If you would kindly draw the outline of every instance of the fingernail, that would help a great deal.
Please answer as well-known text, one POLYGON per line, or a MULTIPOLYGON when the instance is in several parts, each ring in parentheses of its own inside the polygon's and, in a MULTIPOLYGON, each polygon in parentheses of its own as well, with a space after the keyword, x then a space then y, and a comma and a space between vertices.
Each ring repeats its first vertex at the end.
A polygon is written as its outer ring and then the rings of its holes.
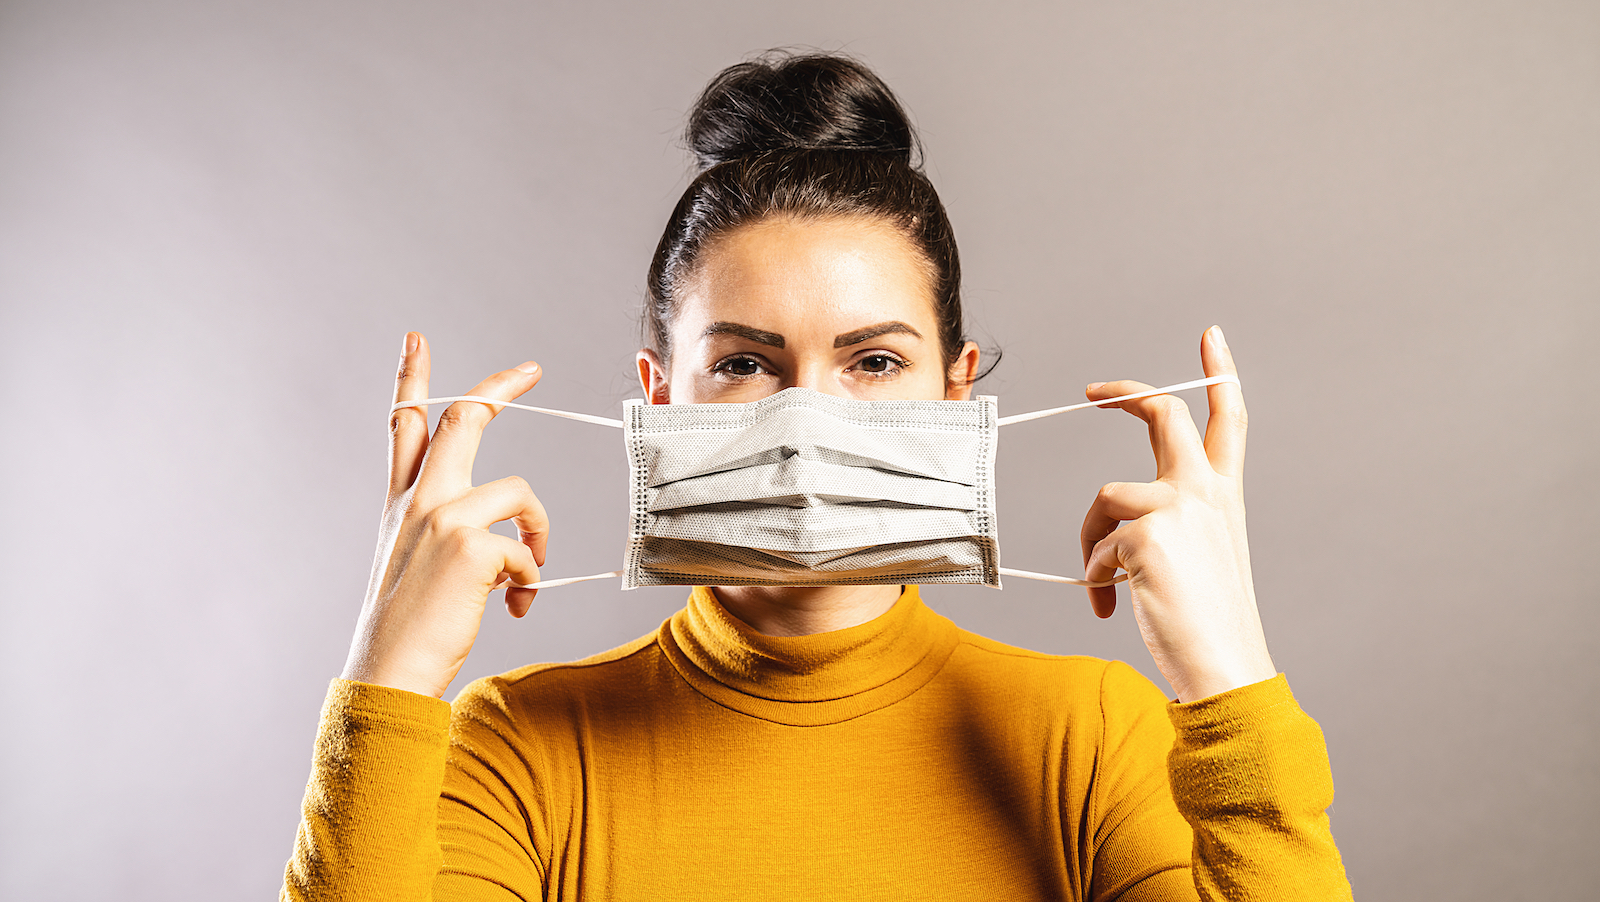
POLYGON ((1227 348, 1228 346, 1222 328, 1218 325, 1213 325, 1211 329, 1214 339, 1220 347, 1227 348))
POLYGON ((1092 392, 1097 390, 1107 383, 1101 382, 1095 382, 1091 383, 1087 386, 1087 391, 1092 392))
POLYGON ((537 362, 529 361, 514 367, 519 371, 531 375, 536 374, 541 370, 537 362))
POLYGON ((418 343, 417 334, 413 332, 407 332, 403 341, 403 354, 408 356, 416 351, 418 343))

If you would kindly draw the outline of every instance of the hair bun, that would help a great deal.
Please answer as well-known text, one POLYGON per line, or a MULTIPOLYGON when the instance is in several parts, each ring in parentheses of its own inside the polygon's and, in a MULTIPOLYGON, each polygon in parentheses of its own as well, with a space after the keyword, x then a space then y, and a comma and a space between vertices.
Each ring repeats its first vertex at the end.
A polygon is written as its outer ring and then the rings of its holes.
POLYGON ((685 139, 696 156, 701 170, 738 158, 781 149, 825 149, 872 151, 895 155, 910 166, 917 147, 917 137, 903 108, 887 85, 867 67, 849 57, 827 54, 792 54, 773 51, 756 60, 737 64, 722 71, 704 90, 689 115, 685 139))

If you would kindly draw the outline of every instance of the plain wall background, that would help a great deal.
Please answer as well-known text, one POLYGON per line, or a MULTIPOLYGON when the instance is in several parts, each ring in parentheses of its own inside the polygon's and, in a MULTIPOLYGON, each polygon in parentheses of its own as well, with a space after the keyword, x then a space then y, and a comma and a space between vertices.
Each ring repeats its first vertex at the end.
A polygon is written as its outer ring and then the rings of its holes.
MULTIPOLYGON (((1597 429, 1592 346, 1600 318, 1600 9, 1593 1, 920 3, 841 0, 796 3, 83 2, 0 4, 0 368, 9 425, 0 454, 1 897, 32 900, 268 898, 291 848, 321 697, 342 665, 364 590, 384 487, 386 409, 402 334, 421 329, 434 343, 434 394, 463 392, 485 374, 534 357, 547 373, 527 403, 612 415, 630 394, 644 268, 689 167, 676 138, 693 95, 721 67, 774 44, 850 50, 877 68, 913 111, 962 244, 973 336, 1006 357, 982 388, 1011 413, 1081 400, 1084 382, 1131 377, 1158 384, 1197 377, 1200 331, 1221 322, 1237 355, 1252 416, 1248 492, 1259 599, 1275 660, 1327 734, 1337 788, 1332 825, 1361 899, 1584 899, 1600 887, 1596 635, 1597 429)), ((1007 429, 999 456, 1003 549, 1008 566, 1079 574, 1076 532, 1099 484, 1154 475, 1142 425, 1124 413, 1090 411, 1007 429)), ((527 476, 554 518, 548 576, 615 569, 627 510, 623 456, 614 431, 509 411, 490 428, 476 477, 527 476)), ((594 583, 544 592, 528 619, 514 622, 493 599, 478 645, 456 684, 531 661, 580 658, 652 630, 685 594, 594 583)), ((1016 645, 1124 658, 1161 683, 1127 611, 1097 622, 1076 589, 1013 581, 1003 592, 961 586, 926 593, 962 625, 1016 645)))

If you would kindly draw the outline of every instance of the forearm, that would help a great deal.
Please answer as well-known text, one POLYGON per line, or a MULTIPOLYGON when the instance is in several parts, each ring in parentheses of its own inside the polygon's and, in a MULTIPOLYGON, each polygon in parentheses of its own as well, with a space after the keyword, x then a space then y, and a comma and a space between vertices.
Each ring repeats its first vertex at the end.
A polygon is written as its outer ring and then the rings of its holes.
POLYGON ((1333 785, 1324 738, 1318 725, 1298 707, 1282 675, 1193 703, 1171 705, 1168 710, 1178 735, 1168 762, 1174 800, 1194 831, 1194 881, 1202 899, 1252 900, 1256 899, 1349 900, 1352 895, 1325 811, 1333 801, 1333 785))
POLYGON ((450 707, 446 702, 398 690, 335 679, 325 702, 293 856, 287 865, 282 900, 380 900, 395 902, 429 899, 441 862, 436 823, 448 744, 450 707))

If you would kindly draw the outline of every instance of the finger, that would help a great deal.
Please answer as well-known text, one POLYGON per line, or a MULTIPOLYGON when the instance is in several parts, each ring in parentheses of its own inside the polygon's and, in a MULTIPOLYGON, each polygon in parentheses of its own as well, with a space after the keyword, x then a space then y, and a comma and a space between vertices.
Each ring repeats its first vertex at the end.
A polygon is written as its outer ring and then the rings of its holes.
POLYGON ((461 528, 488 529, 492 524, 506 520, 512 520, 519 532, 518 542, 528 549, 536 564, 542 566, 549 529, 548 517, 542 505, 525 480, 515 475, 474 487, 462 495, 435 508, 430 515, 430 527, 444 531, 461 528))
MULTIPOLYGON (((389 424, 390 442, 389 491, 391 496, 403 494, 414 483, 428 445, 428 422, 425 408, 402 408, 391 413, 389 424)), ((408 332, 405 336, 395 386, 394 403, 421 400, 427 397, 430 363, 427 343, 422 333, 408 332)))
MULTIPOLYGON (((1121 408, 1145 421, 1157 466, 1157 478, 1178 474, 1198 466, 1206 460, 1204 447, 1185 403, 1172 395, 1156 395, 1148 397, 1118 402, 1109 406, 1121 408)), ((1090 400, 1109 398, 1148 390, 1153 387, 1133 380, 1094 384, 1085 391, 1090 400)))
POLYGON ((1112 483, 1103 486, 1086 515, 1080 534, 1085 562, 1095 545, 1117 528, 1119 522, 1136 519, 1154 511, 1169 502, 1175 495, 1175 489, 1164 483, 1112 483))
MULTIPOLYGON (((1243 469, 1248 418, 1241 387, 1233 383, 1220 383, 1207 387, 1209 410, 1204 442, 1205 452, 1215 472, 1229 476, 1240 476, 1243 469)), ((1221 326, 1213 326, 1202 336, 1201 349, 1202 363, 1206 376, 1238 375, 1221 326)))
MULTIPOLYGON (((1121 532, 1114 532, 1102 538, 1086 555, 1085 566, 1085 580, 1091 582, 1103 582, 1111 580, 1116 574, 1118 569, 1127 569, 1121 559, 1122 537, 1121 532)), ((1102 619, 1111 617, 1116 607, 1116 586, 1088 588, 1089 599, 1094 613, 1102 619)))
MULTIPOLYGON (((1115 569, 1104 575, 1088 575, 1095 549, 1116 531, 1122 521, 1137 519, 1168 503, 1175 493, 1171 487, 1163 483, 1110 483, 1101 489, 1086 515, 1080 534, 1081 545, 1087 581, 1094 582, 1106 581, 1115 575, 1115 569)), ((1115 586, 1088 588, 1089 600, 1097 615, 1103 618, 1111 616, 1116 604, 1115 586)))
POLYGON ((1176 491, 1166 483, 1117 482, 1104 485, 1098 493, 1090 511, 1090 517, 1100 515, 1110 520, 1119 521, 1136 519, 1151 513, 1170 502, 1176 495, 1176 491))
POLYGON ((505 536, 484 532, 479 535, 484 547, 493 556, 492 561, 499 565, 499 572, 491 585, 491 590, 507 584, 522 585, 539 582, 539 570, 529 549, 522 543, 505 536))
POLYGON ((505 603, 512 616, 520 618, 529 610, 538 590, 522 589, 517 585, 538 582, 538 568, 544 564, 549 528, 548 517, 540 501, 521 477, 512 476, 473 488, 464 495, 442 505, 432 513, 432 519, 437 526, 448 529, 458 525, 486 529, 492 523, 510 519, 518 529, 518 542, 525 550, 534 566, 531 578, 504 578, 494 588, 506 587, 505 603))
MULTIPOLYGON (((539 567, 544 567, 549 529, 548 519, 541 504, 535 496, 532 501, 538 509, 540 516, 536 521, 520 517, 515 520, 519 533, 519 539, 530 551, 539 567)), ((508 611, 514 618, 521 618, 528 612, 537 594, 538 589, 529 589, 518 586, 508 586, 504 599, 508 611)))
MULTIPOLYGON (((502 408, 476 401, 459 401, 450 405, 441 415, 428 448, 417 483, 420 494, 453 494, 470 485, 473 462, 485 427, 502 408)), ((536 363, 529 361, 513 369, 494 374, 478 384, 467 394, 501 400, 514 400, 539 381, 540 369, 536 363)))
POLYGON ((538 593, 538 589, 528 589, 515 586, 508 586, 503 600, 510 615, 519 619, 526 615, 538 593))

